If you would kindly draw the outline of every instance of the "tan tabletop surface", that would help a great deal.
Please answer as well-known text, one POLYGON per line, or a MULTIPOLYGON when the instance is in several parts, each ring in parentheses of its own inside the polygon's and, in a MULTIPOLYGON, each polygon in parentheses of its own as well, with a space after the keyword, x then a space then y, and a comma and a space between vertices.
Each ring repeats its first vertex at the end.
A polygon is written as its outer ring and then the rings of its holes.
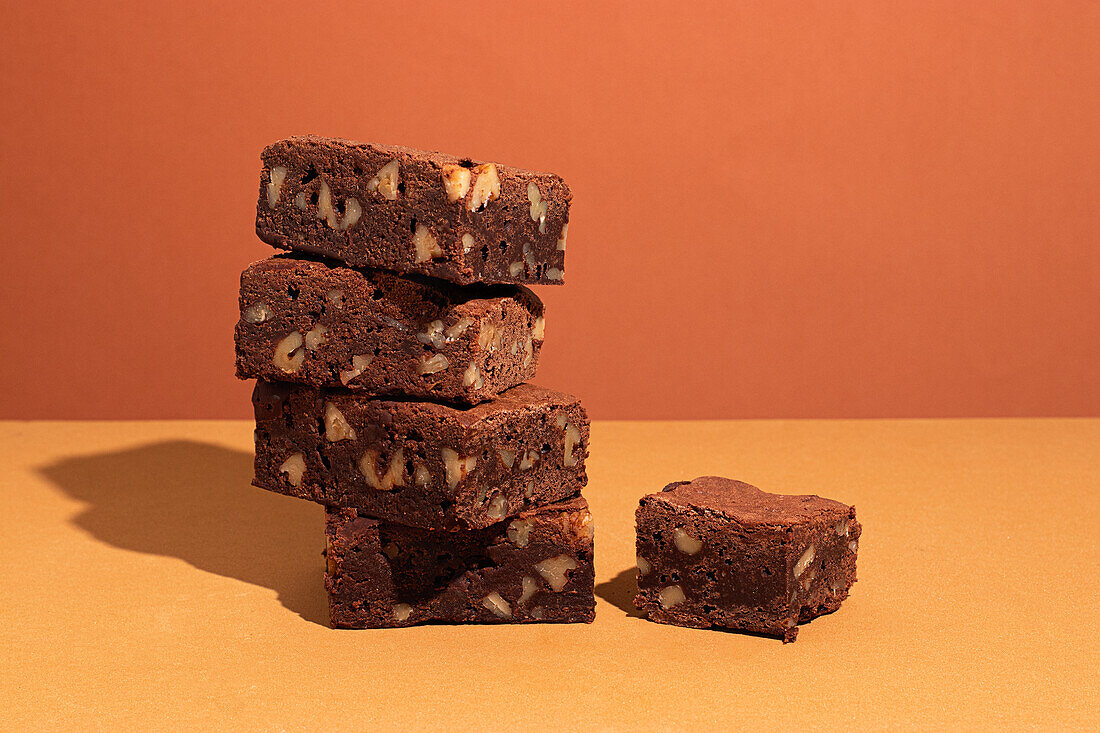
POLYGON ((0 629, 3 647, 0 729, 393 730, 681 730, 750 727, 840 729, 1061 726, 1098 730, 1098 684, 1100 420, 916 421, 774 421, 597 423, 592 432, 589 497, 596 523, 597 619, 592 625, 438 626, 376 631, 337 631, 326 626, 321 507, 251 488, 251 424, 244 422, 0 423, 2 474, 0 629), (707 474, 727 474, 775 491, 817 493, 856 505, 863 526, 857 585, 841 610, 802 627, 795 644, 735 633, 683 629, 651 623, 632 613, 633 513, 638 498, 670 481, 707 474))

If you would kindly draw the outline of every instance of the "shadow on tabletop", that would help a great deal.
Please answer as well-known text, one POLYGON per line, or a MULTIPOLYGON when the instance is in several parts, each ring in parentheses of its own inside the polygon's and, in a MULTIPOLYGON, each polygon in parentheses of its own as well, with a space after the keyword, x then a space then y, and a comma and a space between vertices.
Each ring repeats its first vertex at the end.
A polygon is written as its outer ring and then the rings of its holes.
POLYGON ((629 617, 640 618, 644 615, 634 607, 633 600, 638 590, 636 577, 637 573, 636 568, 631 567, 622 571, 610 580, 596 585, 595 590, 596 595, 606 601, 625 612, 629 617))
POLYGON ((67 459, 39 468, 40 473, 69 495, 90 505, 70 521, 91 535, 115 547, 151 554, 179 558, 196 568, 274 590, 283 606, 310 622, 328 625, 327 603, 322 578, 323 518, 316 506, 252 487, 252 454, 194 441, 169 441, 108 453, 67 459))

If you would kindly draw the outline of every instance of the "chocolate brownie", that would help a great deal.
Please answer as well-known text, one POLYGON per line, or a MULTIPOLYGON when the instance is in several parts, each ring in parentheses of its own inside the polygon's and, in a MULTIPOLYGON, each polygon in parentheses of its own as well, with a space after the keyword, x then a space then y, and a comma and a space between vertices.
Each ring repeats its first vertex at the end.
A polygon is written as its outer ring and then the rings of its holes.
POLYGON ((325 390, 299 385, 259 382, 253 396, 256 418, 255 484, 259 487, 333 506, 350 507, 380 519, 428 529, 484 528, 530 507, 551 503, 576 495, 588 481, 584 468, 590 431, 586 413, 577 398, 526 383, 505 391, 493 401, 467 408, 417 401, 371 399, 342 390, 325 390))
POLYGON ((323 255, 352 265, 383 268, 402 273, 421 273, 465 285, 472 282, 562 284, 564 277, 565 247, 571 191, 559 176, 403 147, 371 144, 314 136, 301 136, 278 141, 263 150, 256 224, 258 237, 272 246, 323 255))
POLYGON ((327 509, 326 585, 329 595, 331 620, 334 627, 371 628, 413 625, 430 621, 466 623, 591 622, 594 616, 593 524, 585 499, 577 498, 522 512, 518 517, 478 530, 450 532, 422 530, 359 516, 353 509, 327 509))
POLYGON ((838 609, 856 578, 856 552, 861 530, 853 507, 815 496, 774 495, 742 482, 710 476, 668 485, 662 492, 643 497, 636 512, 638 579, 639 591, 634 604, 654 621, 698 628, 723 627, 782 637, 785 642, 795 641, 798 624, 838 609))
POLYGON ((456 285, 426 278, 408 279, 383 271, 359 270, 280 255, 253 264, 242 273, 240 297, 241 316, 236 328, 236 361, 238 378, 300 382, 321 387, 345 386, 368 395, 394 394, 420 398, 475 404, 534 377, 544 331, 543 309, 538 297, 522 286, 456 285))

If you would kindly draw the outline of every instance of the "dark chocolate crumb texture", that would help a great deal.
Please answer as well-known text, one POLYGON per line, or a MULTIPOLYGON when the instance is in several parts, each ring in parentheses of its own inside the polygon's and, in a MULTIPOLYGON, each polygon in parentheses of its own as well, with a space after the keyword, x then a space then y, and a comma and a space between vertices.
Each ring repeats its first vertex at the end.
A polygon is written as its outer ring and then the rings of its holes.
POLYGON ((662 492, 643 497, 636 512, 638 580, 639 591, 634 604, 654 621, 697 628, 724 627, 781 637, 786 642, 795 641, 799 624, 838 609, 856 578, 856 557, 861 529, 852 507, 821 497, 770 494, 748 484, 719 477, 704 477, 667 486, 662 492))
POLYGON ((238 378, 298 382, 320 387, 344 387, 370 395, 396 395, 469 404, 485 401, 509 388, 534 378, 544 333, 542 302, 524 286, 457 285, 427 278, 404 278, 385 271, 334 267, 327 263, 279 255, 253 264, 241 274, 240 319, 236 327, 236 362, 238 378))
POLYGON ((533 509, 484 529, 460 532, 427 531, 359 516, 353 509, 327 509, 326 585, 329 595, 331 620, 334 627, 373 628, 412 625, 431 621, 465 623, 592 622, 594 615, 593 525, 586 501, 580 497, 533 509))
POLYGON ((475 282, 536 284, 562 284, 571 191, 559 176, 403 147, 371 144, 314 136, 301 136, 279 141, 263 150, 256 224, 258 237, 272 246, 323 255, 352 265, 382 268, 401 273, 419 273, 463 284, 475 282))
POLYGON ((379 519, 427 529, 474 529, 486 527, 524 510, 575 496, 586 483, 585 462, 589 437, 588 417, 577 398, 526 383, 506 391, 491 401, 467 409, 421 401, 371 399, 342 390, 322 390, 302 385, 258 382, 253 396, 256 418, 255 486, 333 506, 350 507, 379 519))

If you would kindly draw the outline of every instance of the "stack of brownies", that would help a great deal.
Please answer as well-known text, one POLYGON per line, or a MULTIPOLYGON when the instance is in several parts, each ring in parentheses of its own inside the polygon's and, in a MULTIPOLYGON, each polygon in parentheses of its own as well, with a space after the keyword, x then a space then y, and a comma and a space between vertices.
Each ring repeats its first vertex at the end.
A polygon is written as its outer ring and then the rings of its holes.
POLYGON ((255 485, 326 505, 326 583, 334 627, 410 626, 421 622, 588 622, 594 618, 593 530, 587 504, 582 497, 589 432, 587 416, 577 398, 532 384, 545 331, 542 302, 525 284, 562 284, 570 190, 558 176, 408 149, 309 136, 286 139, 264 149, 256 225, 261 240, 290 251, 253 264, 242 273, 236 343, 237 376, 258 381, 255 390, 255 485))

